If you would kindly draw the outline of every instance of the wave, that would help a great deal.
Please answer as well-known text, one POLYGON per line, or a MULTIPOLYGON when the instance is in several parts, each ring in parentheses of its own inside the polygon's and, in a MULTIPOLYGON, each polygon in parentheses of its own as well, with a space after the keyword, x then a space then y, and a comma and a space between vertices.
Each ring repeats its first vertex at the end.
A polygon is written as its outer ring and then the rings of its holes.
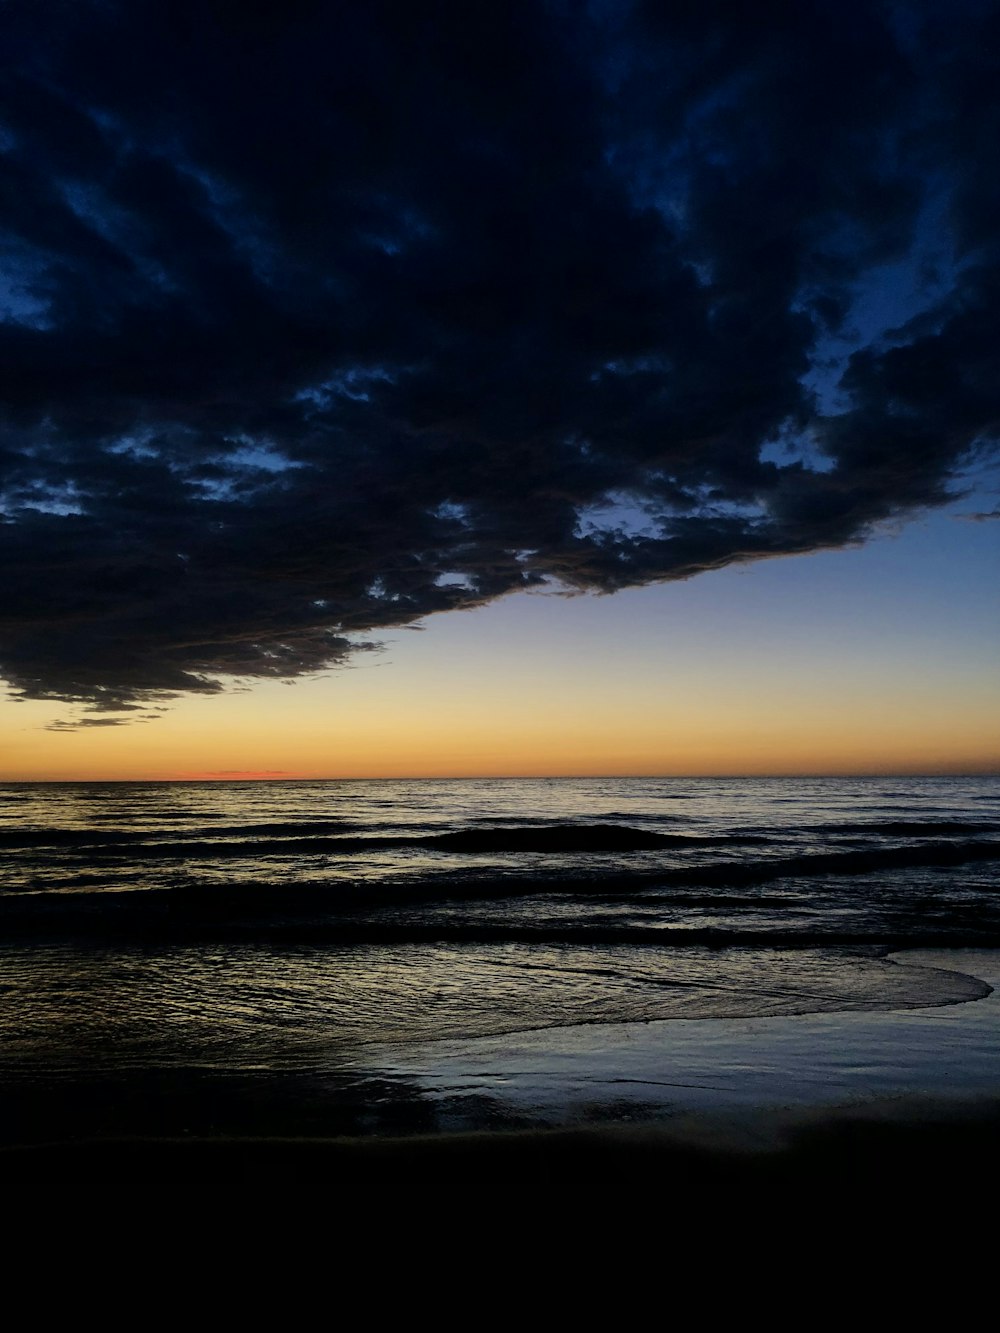
POLYGON ((146 858, 200 859, 209 858, 285 856, 292 854, 324 854, 340 856, 408 848, 464 854, 489 853, 626 853, 720 845, 765 845, 771 840, 767 835, 744 833, 709 835, 660 833, 623 825, 558 824, 554 825, 460 829, 443 833, 403 832, 350 837, 350 825, 333 825, 333 835, 291 836, 292 825, 282 826, 288 836, 254 839, 251 828, 198 830, 204 836, 173 840, 158 838, 149 831, 13 831, 0 836, 0 845, 21 848, 59 846, 85 851, 92 857, 140 856, 146 858), (247 838, 224 837, 225 833, 248 834, 247 838))
MULTIPOLYGON (((564 830, 517 830, 508 838, 504 830, 472 831, 427 837, 395 837, 291 839, 281 842, 250 842, 152 843, 142 845, 142 857, 186 860, 280 856, 305 853, 338 856, 381 850, 412 848, 459 853, 516 853, 629 852, 766 844, 770 839, 753 835, 698 836, 655 834, 633 829, 605 838, 583 829, 576 838, 564 830), (536 838, 523 836, 528 832, 540 835, 536 838)), ((967 863, 1000 859, 1000 840, 968 842, 943 841, 893 847, 877 847, 677 866, 645 871, 624 868, 613 876, 578 877, 567 882, 596 886, 641 880, 665 886, 688 884, 756 884, 779 878, 823 875, 850 876, 910 867, 952 867, 967 863)), ((88 857, 130 855, 137 849, 115 845, 88 849, 88 857)), ((543 891, 556 892, 567 880, 559 875, 537 881, 543 891)), ((532 883, 527 877, 511 875, 510 883, 532 883)), ((492 877, 489 883, 507 883, 492 877)), ((468 883, 481 882, 472 875, 468 883)))
POLYGON ((711 835, 660 833, 650 830, 615 824, 561 824, 547 827, 521 826, 508 828, 468 829, 445 833, 421 841, 426 845, 463 853, 513 853, 628 852, 730 844, 763 845, 771 840, 765 835, 740 833, 711 835))
MULTIPOLYGON (((573 824, 562 814, 529 816, 522 813, 506 816, 492 813, 469 818, 469 824, 493 827, 548 827, 573 824)), ((669 824, 701 822, 702 817, 687 814, 661 813, 637 815, 636 810, 611 810, 588 813, 587 818, 592 821, 628 821, 637 817, 660 824, 669 824)))
POLYGON ((669 927, 603 919, 529 921, 414 917, 408 915, 354 918, 307 912, 299 894, 290 902, 277 900, 234 903, 211 893, 182 902, 161 894, 85 894, 62 900, 56 913, 51 896, 46 904, 7 899, 0 906, 0 919, 9 942, 27 937, 50 941, 57 937, 137 940, 147 943, 204 939, 329 947, 451 944, 462 945, 507 944, 547 946, 574 945, 623 946, 661 950, 696 948, 719 950, 742 948, 792 950, 821 949, 876 950, 879 954, 909 947, 1000 947, 1000 916, 962 913, 945 925, 916 910, 881 927, 842 928, 801 925, 678 925, 669 927))
POLYGON ((922 820, 898 820, 828 823, 816 826, 816 832, 846 834, 868 834, 882 836, 921 836, 966 835, 1000 831, 1000 824, 994 821, 922 820))
POLYGON ((742 888, 787 879, 859 876, 873 872, 922 867, 947 867, 1000 859, 1000 842, 948 843, 768 858, 749 862, 735 861, 712 862, 655 870, 623 870, 609 874, 558 874, 539 876, 516 873, 503 874, 429 875, 415 880, 358 884, 318 881, 268 887, 254 882, 224 888, 195 883, 172 890, 200 901, 208 895, 228 898, 234 910, 263 894, 276 895, 276 905, 287 906, 301 893, 313 908, 324 898, 330 910, 381 906, 413 906, 427 902, 476 901, 550 895, 594 898, 667 892, 673 902, 672 889, 742 888))
MULTIPOLYGON (((948 867, 1000 859, 1000 841, 963 843, 954 842, 741 861, 712 862, 657 870, 620 871, 613 873, 532 875, 521 873, 426 874, 418 878, 359 882, 336 880, 273 882, 258 879, 220 884, 189 878, 168 886, 145 889, 21 890, 0 897, 0 920, 5 930, 114 930, 120 926, 145 930, 329 930, 336 937, 373 929, 371 914, 391 912, 400 938, 410 938, 414 930, 474 932, 514 927, 477 923, 470 912, 465 919, 418 926, 411 916, 432 906, 548 897, 646 905, 658 904, 694 909, 780 911, 787 901, 773 894, 740 895, 738 891, 784 880, 819 881, 915 867, 948 867), (400 909, 412 919, 395 919, 400 909)), ((935 901, 933 912, 916 902, 911 910, 921 938, 932 928, 951 941, 964 930, 981 942, 983 929, 1000 930, 1000 916, 990 889, 964 884, 961 904, 935 901), (953 919, 944 926, 942 913, 951 913, 953 919)), ((882 932, 843 931, 835 925, 833 931, 821 929, 809 937, 833 941, 881 941, 882 932)), ((677 927, 642 926, 643 937, 664 944, 678 942, 677 927)), ((605 926, 583 914, 579 921, 557 926, 560 932, 577 930, 589 935, 605 926)), ((789 927, 778 921, 773 939, 788 939, 789 927)), ((516 928, 531 933, 531 923, 516 928)))
MULTIPOLYGON (((27 850, 53 848, 83 851, 97 858, 130 855, 155 859, 191 859, 309 855, 343 856, 409 848, 472 856, 487 854, 621 854, 718 846, 764 846, 791 833, 782 827, 732 830, 723 833, 667 832, 613 821, 622 817, 616 812, 590 817, 602 822, 578 822, 555 818, 504 819, 476 820, 474 826, 441 830, 440 823, 419 822, 397 823, 391 831, 375 832, 370 825, 344 820, 299 820, 195 827, 170 834, 162 828, 9 828, 0 830, 0 848, 27 850)), ((871 837, 956 837, 998 832, 1000 823, 994 821, 896 820, 823 823, 802 831, 814 835, 865 835, 871 837)))
MULTIPOLYGON (((469 870, 464 875, 451 871, 398 880, 365 881, 357 887, 358 902, 394 901, 409 902, 455 898, 481 899, 540 894, 616 895, 639 890, 690 887, 745 887, 783 879, 857 876, 909 868, 953 868, 960 865, 1000 860, 1000 840, 950 841, 738 860, 732 859, 634 870, 625 865, 613 871, 580 873, 578 867, 540 876, 514 870, 503 873, 469 870)), ((503 840, 503 829, 426 838, 298 839, 282 843, 152 843, 141 846, 143 858, 174 858, 182 861, 284 854, 288 851, 339 854, 379 848, 417 847, 459 851, 500 851, 516 846, 503 840)), ((649 837, 655 839, 654 847, 688 847, 760 841, 754 838, 702 838, 629 832, 640 836, 613 847, 600 841, 532 846, 519 839, 516 850, 647 850, 649 837)), ((354 887, 350 880, 315 881, 313 887, 343 901, 354 887)), ((139 848, 112 846, 87 848, 88 861, 133 855, 139 848)), ((252 898, 261 889, 260 880, 235 885, 235 890, 252 898)), ((280 886, 282 894, 310 888, 308 881, 299 880, 280 886)), ((198 893, 207 892, 206 885, 196 879, 189 882, 198 893)), ((0 902, 16 893, 9 889, 0 902)), ((532 830, 541 834, 563 830, 532 830)))
MULTIPOLYGON (((177 843, 149 842, 157 837, 158 830, 146 828, 124 829, 75 828, 0 829, 0 848, 73 847, 135 846, 143 848, 186 844, 177 843)), ((302 835, 327 836, 355 832, 364 826, 341 820, 327 821, 300 821, 210 826, 187 830, 187 835, 196 845, 200 840, 216 838, 267 837, 287 839, 302 835)))

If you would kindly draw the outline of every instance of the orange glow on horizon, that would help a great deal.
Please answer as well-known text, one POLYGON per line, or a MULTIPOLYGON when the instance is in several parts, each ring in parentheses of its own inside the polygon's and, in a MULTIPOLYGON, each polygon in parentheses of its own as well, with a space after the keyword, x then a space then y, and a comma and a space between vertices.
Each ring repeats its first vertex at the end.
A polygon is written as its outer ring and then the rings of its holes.
POLYGON ((189 772, 180 772, 169 776, 169 781, 241 781, 290 780, 304 778, 304 774, 290 771, 264 769, 266 770, 232 770, 189 772))
POLYGON ((47 702, 0 699, 0 781, 260 781, 393 778, 838 776, 1000 774, 1000 700, 994 622, 976 607, 971 632, 959 618, 949 632, 946 605, 935 621, 886 592, 868 613, 869 633, 858 634, 856 598, 844 599, 839 620, 831 596, 798 603, 780 633, 761 629, 795 567, 774 562, 749 573, 575 601, 525 597, 433 620, 424 634, 402 634, 381 654, 366 654, 348 667, 292 684, 272 680, 231 692, 183 696, 157 720, 116 726, 83 715, 80 730, 64 728, 74 710, 47 702))
POLYGON ((983 692, 942 705, 900 688, 893 699, 847 691, 825 704, 810 694, 796 700, 781 684, 754 694, 688 686, 676 699, 638 687, 625 697, 565 686, 559 699, 547 692, 531 704, 511 682, 480 686, 462 699, 457 681, 443 681, 437 695, 389 691, 381 674, 355 675, 335 681, 305 683, 293 690, 271 685, 246 694, 183 701, 156 723, 72 731, 44 731, 45 705, 4 705, 2 712, 7 725, 0 780, 283 781, 317 779, 564 777, 653 777, 1000 773, 1000 719, 987 713, 983 692))

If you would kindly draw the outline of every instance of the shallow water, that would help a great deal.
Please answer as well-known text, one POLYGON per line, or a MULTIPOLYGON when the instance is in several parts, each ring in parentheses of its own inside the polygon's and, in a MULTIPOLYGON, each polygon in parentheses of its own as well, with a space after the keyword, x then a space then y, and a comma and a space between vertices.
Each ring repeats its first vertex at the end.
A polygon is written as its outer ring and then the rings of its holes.
POLYGON ((882 956, 889 947, 1000 944, 1000 779, 635 780, 17 785, 0 788, 0 844, 5 858, 0 907, 0 1067, 8 1078, 46 1071, 180 1069, 304 1071, 350 1069, 357 1053, 392 1045, 581 1025, 903 1009, 968 1001, 985 990, 957 974, 897 968, 882 956))
POLYGON ((381 1077, 403 1080, 441 1129, 476 1129, 485 1124, 566 1125, 591 1122, 669 1119, 684 1112, 813 1107, 861 1107, 872 1102, 910 1104, 918 1100, 975 1102, 1000 1099, 1000 951, 962 949, 902 951, 887 961, 902 974, 975 978, 987 994, 976 1002, 889 1012, 828 1013, 753 1019, 715 1019, 542 1031, 470 1041, 443 1041, 379 1051, 381 1077))

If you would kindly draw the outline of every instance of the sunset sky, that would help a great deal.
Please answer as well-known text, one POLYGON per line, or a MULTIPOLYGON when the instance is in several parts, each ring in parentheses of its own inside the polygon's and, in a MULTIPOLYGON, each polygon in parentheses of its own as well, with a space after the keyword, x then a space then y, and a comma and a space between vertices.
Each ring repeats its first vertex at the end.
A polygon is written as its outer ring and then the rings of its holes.
POLYGON ((515 594, 484 609, 429 618, 422 631, 388 634, 382 652, 293 685, 270 683, 223 696, 188 698, 148 725, 45 730, 66 711, 41 702, 3 705, 5 779, 450 776, 471 775, 997 772, 1000 767, 1000 627, 1000 526, 942 514, 858 549, 764 562, 700 576, 695 580, 601 597, 515 594))
POLYGON ((1000 187, 989 161, 1000 138, 996 62, 1000 17, 994 5, 789 4, 404 5, 80 3, 54 28, 38 4, 5 5, 8 63, 0 108, 0 152, 9 186, 0 205, 0 779, 1000 772, 1000 187))

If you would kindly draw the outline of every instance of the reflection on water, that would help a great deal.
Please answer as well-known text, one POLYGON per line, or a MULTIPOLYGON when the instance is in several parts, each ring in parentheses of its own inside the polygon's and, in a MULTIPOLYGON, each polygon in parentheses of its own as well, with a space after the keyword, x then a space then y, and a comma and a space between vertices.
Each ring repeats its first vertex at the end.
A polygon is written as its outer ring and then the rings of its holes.
POLYGON ((407 945, 398 947, 276 948, 258 944, 169 946, 156 949, 76 947, 50 944, 0 951, 0 1068, 8 1075, 33 1068, 81 1070, 200 1066, 222 1069, 344 1070, 359 1047, 594 1023, 693 1017, 754 1016, 923 1006, 976 999, 988 989, 961 974, 900 967, 870 951, 657 949, 600 947, 407 945))
POLYGON ((1000 833, 1000 784, 995 779, 905 779, 891 785, 877 779, 643 779, 220 783, 47 784, 0 787, 0 845, 18 853, 7 857, 2 891, 163 889, 181 882, 209 887, 259 883, 284 886, 323 883, 332 891, 351 886, 410 885, 434 875, 450 881, 464 876, 561 875, 655 871, 731 862, 903 845, 931 836, 983 840, 1000 833), (556 855, 537 850, 538 839, 582 828, 634 835, 632 845, 579 843, 556 855))
MULTIPOLYGON (((553 781, 64 784, 0 787, 0 846, 6 859, 0 909, 0 1114, 15 1135, 80 1124, 210 1126, 214 1117, 249 1127, 260 1109, 278 1104, 299 1129, 344 1133, 421 1121, 425 1098, 394 1051, 490 1036, 567 1028, 566 1035, 650 1020, 744 1018, 949 1005, 983 995, 982 985, 956 973, 897 967, 879 953, 889 942, 986 944, 1000 940, 1000 782, 988 779, 752 780, 604 779, 553 781)), ((510 1114, 479 1089, 478 1120, 510 1114)))

